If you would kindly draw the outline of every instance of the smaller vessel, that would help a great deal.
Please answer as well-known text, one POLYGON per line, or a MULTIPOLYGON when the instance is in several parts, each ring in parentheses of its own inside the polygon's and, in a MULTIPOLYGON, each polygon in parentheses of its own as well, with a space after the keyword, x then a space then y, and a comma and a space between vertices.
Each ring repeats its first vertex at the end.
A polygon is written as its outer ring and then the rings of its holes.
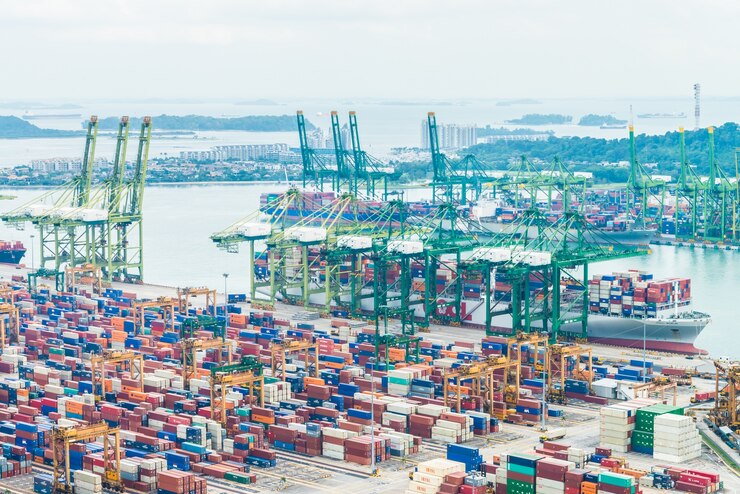
POLYGON ((35 114, 27 112, 21 117, 25 120, 51 119, 73 119, 80 118, 83 116, 80 114, 35 114))
POLYGON ((679 119, 686 118, 686 114, 682 112, 678 113, 652 113, 638 114, 637 117, 643 119, 679 119))
POLYGON ((626 124, 613 124, 605 123, 600 126, 600 129, 611 130, 615 130, 624 129, 628 128, 626 124))
POLYGON ((24 256, 26 252, 26 249, 22 242, 18 241, 0 241, 0 263, 13 264, 18 264, 24 256))

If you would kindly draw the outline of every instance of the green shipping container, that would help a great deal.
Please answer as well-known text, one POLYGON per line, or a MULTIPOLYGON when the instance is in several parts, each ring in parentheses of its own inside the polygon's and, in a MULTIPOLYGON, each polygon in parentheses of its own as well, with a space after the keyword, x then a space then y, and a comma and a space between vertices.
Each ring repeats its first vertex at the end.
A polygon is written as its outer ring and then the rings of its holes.
POLYGON ((598 479, 599 482, 611 485, 627 488, 634 487, 635 483, 635 479, 630 476, 614 473, 600 473, 598 479))
POLYGON ((405 385, 409 385, 411 381, 409 380, 411 379, 405 379, 397 377, 388 377, 388 382, 394 384, 405 385))
POLYGON ((652 447, 654 443, 654 437, 653 433, 649 432, 639 431, 633 431, 631 440, 632 444, 636 444, 648 447, 652 447))
POLYGON ((235 472, 227 472, 224 476, 224 480, 228 480, 242 484, 251 484, 251 477, 243 473, 235 472))
POLYGON ((526 475, 535 476, 536 472, 535 468, 516 464, 508 463, 507 466, 507 470, 526 475))
POLYGON ((506 486, 507 484, 507 494, 535 494, 535 484, 531 484, 524 482, 511 479, 507 479, 506 486))
POLYGON ((637 410, 635 430, 646 432, 654 432, 654 423, 655 417, 665 414, 669 414, 684 415, 684 408, 668 405, 659 404, 637 410))

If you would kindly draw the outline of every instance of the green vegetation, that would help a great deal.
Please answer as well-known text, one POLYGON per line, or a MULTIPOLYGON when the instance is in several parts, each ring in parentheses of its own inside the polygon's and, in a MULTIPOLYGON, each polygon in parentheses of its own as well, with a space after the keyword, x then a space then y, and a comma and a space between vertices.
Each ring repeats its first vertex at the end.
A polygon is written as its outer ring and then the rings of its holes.
POLYGON ((61 137, 73 137, 82 135, 82 132, 40 128, 20 118, 13 116, 0 116, 0 138, 5 139, 28 138, 61 137))
POLYGON ((518 119, 508 120, 505 122, 511 124, 532 125, 558 125, 567 124, 572 122, 572 116, 556 114, 527 114, 518 119))
POLYGON ((508 129, 503 127, 494 128, 489 125, 485 127, 476 129, 476 136, 479 137, 495 136, 508 135, 544 135, 553 134, 553 131, 543 131, 527 128, 508 129))
MULTIPOLYGON (((153 128, 157 130, 217 131, 242 131, 265 132, 297 131, 296 116, 285 115, 277 116, 266 115, 256 116, 257 115, 229 118, 223 118, 198 115, 175 116, 169 115, 152 116, 153 128)), ((99 130, 116 130, 120 121, 119 117, 109 117, 99 120, 99 130)), ((138 128, 141 124, 141 119, 137 117, 131 119, 130 124, 132 128, 138 128)), ((309 130, 315 128, 310 122, 306 121, 306 126, 309 130)), ((88 124, 84 121, 83 128, 88 124)))
MULTIPOLYGON (((534 162, 539 161, 549 163, 556 157, 563 161, 574 171, 585 171, 592 172, 597 183, 626 183, 629 171, 627 166, 618 167, 613 165, 619 162, 627 162, 629 158, 629 142, 626 136, 620 139, 609 139, 586 137, 550 137, 545 140, 528 140, 500 141, 475 145, 460 154, 472 154, 491 168, 502 170, 509 169, 512 161, 524 156, 534 162)), ((661 135, 640 135, 636 137, 636 148, 638 160, 644 164, 654 164, 653 173, 678 177, 680 170, 678 140, 679 132, 671 132, 661 135)), ((740 146, 740 126, 736 123, 726 123, 715 129, 715 152, 718 162, 728 175, 735 176, 735 148, 740 146)), ((706 129, 685 132, 687 160, 702 175, 708 174, 708 133, 706 129)), ((402 181, 406 182, 428 178, 430 171, 429 162, 404 162, 397 165, 402 174, 402 181)))
MULTIPOLYGON (((586 137, 552 137, 542 141, 501 141, 473 146, 466 151, 475 155, 482 161, 500 167, 506 166, 511 158, 523 155, 531 159, 550 161, 556 156, 565 162, 579 165, 597 165, 604 162, 613 163, 629 160, 629 143, 625 131, 625 137, 620 139, 609 139, 586 137)), ((677 176, 680 168, 679 161, 678 132, 669 132, 662 135, 640 135, 636 137, 637 159, 643 163, 657 163, 657 172, 677 176)), ((736 123, 726 123, 715 129, 715 155, 720 165, 730 176, 735 174, 735 148, 740 146, 740 126, 736 123)), ((687 159, 701 173, 706 174, 708 170, 708 133, 705 128, 695 131, 685 131, 687 159)))
POLYGON ((623 125, 627 123, 627 121, 618 119, 611 115, 601 115, 589 114, 584 116, 579 120, 578 125, 583 126, 590 126, 613 125, 623 125))

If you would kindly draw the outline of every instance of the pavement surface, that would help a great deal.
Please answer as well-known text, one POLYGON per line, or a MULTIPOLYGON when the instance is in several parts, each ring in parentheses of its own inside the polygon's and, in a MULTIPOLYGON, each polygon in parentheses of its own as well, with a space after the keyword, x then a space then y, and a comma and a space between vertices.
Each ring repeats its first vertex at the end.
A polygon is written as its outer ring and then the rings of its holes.
MULTIPOLYGON (((243 485, 221 479, 209 478, 209 492, 216 494, 261 493, 270 492, 305 493, 355 493, 378 494, 403 492, 408 484, 408 474, 417 463, 445 455, 445 445, 426 442, 421 452, 404 460, 395 459, 379 465, 379 477, 371 476, 369 467, 322 457, 316 459, 288 452, 279 452, 277 467, 268 469, 252 468, 258 479, 255 485, 243 485)), ((549 418, 548 427, 567 427, 567 435, 560 442, 589 450, 599 445, 599 406, 582 403, 572 403, 566 406, 552 406, 564 410, 564 418, 549 418)), ((480 448, 484 459, 489 461, 497 454, 531 451, 538 445, 540 432, 534 427, 503 424, 501 432, 484 437, 477 437, 466 445, 480 448)), ((704 445, 701 457, 680 466, 700 470, 719 471, 725 484, 725 492, 740 494, 740 477, 730 470, 713 451, 704 445)), ((477 343, 485 335, 481 330, 434 325, 422 337, 448 344, 458 341, 477 343)), ((700 372, 714 372, 712 362, 706 357, 688 357, 647 351, 647 357, 658 365, 694 369, 700 372)), ((176 297, 177 287, 112 283, 112 287, 136 293, 139 298, 155 299, 161 296, 176 297)), ((643 352, 624 348, 587 344, 595 355, 609 362, 623 362, 633 358, 642 358, 643 352)), ((676 398, 679 405, 687 406, 695 390, 714 390, 714 380, 694 378, 691 386, 680 387, 676 398)), ((32 476, 26 475, 0 481, 0 488, 23 494, 33 492, 32 476)), ((624 456, 631 467, 648 470, 659 462, 646 455, 629 453, 624 456)), ((274 311, 277 317, 291 319, 305 308, 278 303, 274 311)), ((0 280, 9 280, 12 275, 26 274, 26 269, 0 263, 0 280)), ((330 330, 330 322, 327 318, 310 321, 319 329, 330 330)), ((205 299, 193 298, 193 306, 202 306, 205 299)), ((736 451, 726 448, 728 452, 740 460, 736 451)), ((34 467, 36 471, 49 472, 45 467, 34 467)), ((240 304, 246 312, 252 307, 248 304, 240 304)), ((223 303, 223 293, 219 293, 218 303, 223 303)), ((646 488, 644 492, 666 492, 646 488)))

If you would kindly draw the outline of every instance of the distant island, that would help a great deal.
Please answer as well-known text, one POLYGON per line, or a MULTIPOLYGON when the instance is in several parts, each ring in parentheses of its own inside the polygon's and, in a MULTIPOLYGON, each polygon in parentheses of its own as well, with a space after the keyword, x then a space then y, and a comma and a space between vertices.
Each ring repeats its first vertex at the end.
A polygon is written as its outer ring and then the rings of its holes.
POLYGON ((509 129, 502 127, 496 128, 486 124, 486 127, 478 127, 476 130, 476 136, 479 137, 498 136, 507 135, 551 135, 555 133, 552 131, 547 131, 524 128, 509 129))
POLYGON ((55 129, 46 129, 38 127, 20 118, 13 116, 0 116, 0 139, 6 139, 63 137, 74 137, 82 135, 82 132, 76 131, 61 130, 55 129))
POLYGON ((253 106, 277 106, 280 104, 272 100, 262 98, 260 99, 250 100, 238 101, 234 104, 237 105, 244 106, 248 105, 253 106))
POLYGON ((510 124, 533 125, 557 125, 568 124, 572 122, 572 116, 556 114, 527 114, 517 119, 507 120, 506 123, 510 124))
MULTIPOLYGON (((178 116, 168 115, 152 116, 153 128, 159 130, 212 131, 242 131, 265 132, 289 132, 297 130, 296 117, 289 115, 274 116, 270 115, 234 117, 230 118, 195 115, 178 116)), ((120 117, 107 117, 99 120, 98 124, 99 130, 117 130, 120 121, 120 117)), ((130 120, 130 127, 135 128, 141 125, 141 118, 133 116, 130 120)), ((306 129, 311 130, 315 126, 306 120, 306 129)), ((88 123, 83 122, 83 129, 88 123)))
POLYGON ((523 98, 521 99, 515 99, 498 101, 495 105, 501 107, 505 106, 522 105, 534 105, 541 104, 541 102, 535 99, 523 98))
POLYGON ((623 125, 627 124, 627 120, 622 120, 618 119, 611 115, 601 115, 589 114, 584 116, 579 120, 578 125, 583 126, 592 126, 615 125, 623 125))

